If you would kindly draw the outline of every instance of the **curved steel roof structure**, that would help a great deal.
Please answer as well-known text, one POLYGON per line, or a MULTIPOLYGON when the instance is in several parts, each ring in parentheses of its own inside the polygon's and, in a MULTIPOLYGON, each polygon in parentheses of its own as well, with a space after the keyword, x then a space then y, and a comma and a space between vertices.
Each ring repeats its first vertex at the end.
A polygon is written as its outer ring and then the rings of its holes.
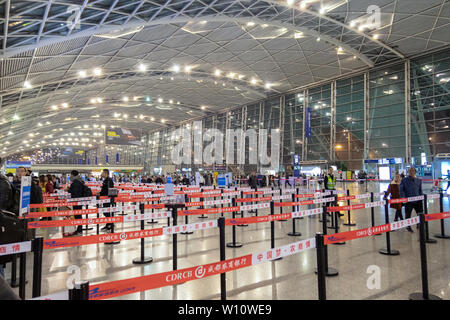
POLYGON ((115 125, 149 131, 224 110, 230 107, 252 103, 278 92, 283 92, 323 80, 372 67, 381 63, 410 56, 449 44, 450 4, 448 0, 273 0, 72 0, 68 1, 48 0, 0 0, 0 152, 2 156, 17 152, 19 144, 23 150, 43 147, 74 128, 91 133, 102 126, 115 125))

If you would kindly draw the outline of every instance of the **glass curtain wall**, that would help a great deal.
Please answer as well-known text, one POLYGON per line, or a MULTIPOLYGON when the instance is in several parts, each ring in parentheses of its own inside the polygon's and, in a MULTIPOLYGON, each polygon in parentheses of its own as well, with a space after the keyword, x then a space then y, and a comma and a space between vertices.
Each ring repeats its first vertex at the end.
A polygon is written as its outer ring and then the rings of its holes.
POLYGON ((336 160, 345 164, 348 170, 360 169, 363 163, 364 155, 364 76, 360 76, 348 79, 336 81, 336 127, 335 148, 336 160))
POLYGON ((419 60, 411 62, 411 90, 410 94, 411 100, 411 112, 410 116, 411 124, 411 152, 412 160, 415 164, 422 165, 422 154, 425 155, 426 162, 431 163, 433 157, 440 153, 450 153, 450 147, 450 57, 448 52, 435 54, 419 60))
POLYGON ((307 139, 307 147, 306 160, 330 160, 331 128, 331 83, 320 87, 309 89, 309 101, 308 105, 311 111, 311 137, 307 139))
POLYGON ((304 130, 303 125, 304 103, 304 93, 294 94, 286 95, 285 101, 284 112, 283 140, 283 157, 282 162, 285 166, 293 164, 293 155, 297 154, 301 156, 303 152, 303 132, 304 130))
POLYGON ((398 157, 401 158, 406 158, 405 101, 405 90, 404 64, 400 64, 395 66, 380 70, 374 71, 369 73, 369 83, 368 130, 368 153, 369 159, 392 158, 398 157))

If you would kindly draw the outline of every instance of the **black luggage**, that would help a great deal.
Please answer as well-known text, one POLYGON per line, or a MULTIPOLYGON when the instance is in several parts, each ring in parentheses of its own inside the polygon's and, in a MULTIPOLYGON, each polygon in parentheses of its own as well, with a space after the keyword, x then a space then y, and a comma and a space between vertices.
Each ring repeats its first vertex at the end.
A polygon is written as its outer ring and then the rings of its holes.
MULTIPOLYGON (((25 226, 27 220, 21 220, 14 214, 8 211, 0 210, 0 245, 5 244, 25 241, 27 238, 25 226)), ((9 255, 5 256, 0 256, 0 264, 4 264, 12 261, 14 255, 9 255)))

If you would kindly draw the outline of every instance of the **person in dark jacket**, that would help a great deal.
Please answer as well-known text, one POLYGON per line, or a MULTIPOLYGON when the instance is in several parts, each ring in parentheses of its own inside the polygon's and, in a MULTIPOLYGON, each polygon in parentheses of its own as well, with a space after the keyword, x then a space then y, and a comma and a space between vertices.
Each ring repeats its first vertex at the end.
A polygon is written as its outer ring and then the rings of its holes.
POLYGON ((12 186, 9 180, 6 176, 1 173, 0 174, 0 209, 8 211, 12 211, 11 210, 13 206, 13 195, 12 186))
MULTIPOLYGON (((416 169, 412 167, 408 170, 408 176, 403 179, 400 185, 400 197, 405 198, 414 197, 423 195, 422 184, 421 180, 416 177, 416 169)), ((417 201, 407 202, 405 205, 405 218, 409 219, 411 216, 413 208, 417 214, 423 213, 423 204, 421 199, 417 201)), ((410 232, 414 232, 410 226, 406 228, 410 232)))
MULTIPOLYGON (((84 183, 82 179, 77 170, 73 170, 71 173, 70 178, 71 183, 70 186, 67 191, 70 193, 72 199, 79 198, 83 198, 84 183)), ((82 227, 80 224, 77 228, 76 233, 81 235, 82 231, 82 227)), ((73 210, 78 210, 82 209, 82 206, 73 206, 73 210)), ((75 219, 82 219, 82 215, 75 215, 75 219)))
MULTIPOLYGON (((103 178, 103 182, 101 190, 98 195, 101 196, 108 196, 109 194, 109 190, 110 188, 114 188, 114 183, 112 179, 109 177, 110 173, 108 169, 103 169, 101 176, 103 178)), ((106 226, 101 229, 104 231, 112 231, 113 227, 113 223, 107 223, 106 226)), ((110 207, 112 203, 105 203, 104 202, 103 207, 110 207)), ((104 212, 104 216, 106 217, 110 217, 111 213, 104 212)))
POLYGON ((251 188, 255 189, 257 187, 258 183, 257 177, 255 173, 256 172, 252 172, 250 176, 249 175, 248 183, 251 188))
MULTIPOLYGON (((400 174, 396 174, 394 179, 390 184, 384 196, 384 200, 386 200, 390 194, 390 199, 396 199, 400 198, 400 194, 399 187, 402 180, 400 174)), ((394 221, 403 220, 402 211, 402 203, 392 203, 391 202, 390 207, 396 210, 394 221)))

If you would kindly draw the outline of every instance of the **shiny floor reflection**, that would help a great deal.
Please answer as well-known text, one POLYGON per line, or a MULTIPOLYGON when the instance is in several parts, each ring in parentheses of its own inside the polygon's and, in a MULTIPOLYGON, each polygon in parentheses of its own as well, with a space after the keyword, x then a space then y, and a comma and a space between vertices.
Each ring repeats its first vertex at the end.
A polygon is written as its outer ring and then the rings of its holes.
MULTIPOLYGON (((420 257, 418 235, 418 230, 414 228, 414 234, 403 230, 391 233, 392 248, 400 251, 400 256, 386 256, 378 253, 379 249, 385 247, 385 235, 349 241, 344 245, 329 245, 329 265, 339 271, 338 277, 327 278, 327 299, 408 299, 409 293, 421 291, 420 257), (369 289, 367 283, 371 273, 367 272, 370 266, 380 267, 380 289, 369 289)), ((172 236, 145 239, 146 256, 153 256, 154 262, 146 265, 133 265, 132 260, 140 255, 140 240, 123 241, 116 245, 101 244, 44 251, 43 268, 42 295, 66 290, 66 283, 75 277, 68 267, 75 266, 80 267, 80 278, 92 284, 153 274, 172 270, 172 236)), ((314 270, 316 263, 316 251, 313 249, 279 260, 227 273, 227 296, 228 300, 239 299, 262 300, 283 299, 317 299, 317 280, 314 270)), ((178 269, 219 261, 219 240, 217 228, 192 233, 192 235, 178 235, 178 269)), ((114 299, 220 299, 219 275, 207 278, 182 284, 119 297, 114 299)), ((429 281, 430 292, 438 295, 445 299, 450 299, 450 240, 438 239, 437 244, 427 244, 429 281)), ((237 239, 245 245, 241 248, 235 249, 227 248, 227 259, 270 249, 270 223, 237 227, 237 239)), ((317 216, 296 221, 296 229, 303 234, 297 238, 286 235, 292 228, 292 222, 275 222, 276 246, 282 245, 312 237, 322 228, 317 216)), ((351 227, 340 225, 341 231, 354 230, 370 226, 370 209, 354 211, 351 216, 357 226, 351 227)), ((31 298, 32 254, 27 255, 27 298, 31 298)), ((140 222, 116 224, 116 232, 138 230, 140 222)), ((365 193, 367 186, 354 183, 347 185, 352 195, 365 193)), ((60 231, 55 228, 37 231, 45 238, 61 237, 60 231)), ((368 190, 376 192, 385 191, 388 184, 369 183, 368 190)), ((377 225, 384 223, 384 208, 375 208, 375 220, 377 225)), ((430 236, 440 232, 440 222, 430 222, 430 236)), ((429 213, 439 212, 438 200, 429 200, 429 213)), ((161 219, 157 225, 145 224, 146 228, 166 226, 168 219, 161 219)), ((231 228, 227 228, 226 242, 231 242, 231 228)), ((444 210, 449 212, 449 200, 444 198, 444 210)), ((10 279, 10 263, 6 270, 6 278, 10 279)), ((195 217, 190 217, 189 222, 204 221, 195 217)), ((447 218, 446 229, 450 234, 450 223, 447 218)), ((209 219, 217 218, 221 215, 210 215, 209 219)), ((347 214, 340 222, 347 222, 347 214)), ((87 234, 95 234, 95 227, 87 234)), ((391 221, 395 213, 391 210, 391 221)), ((180 219, 179 224, 184 223, 184 219, 180 219)), ((328 233, 335 232, 329 228, 328 233)), ((289 212, 287 207, 283 212, 289 212)))

